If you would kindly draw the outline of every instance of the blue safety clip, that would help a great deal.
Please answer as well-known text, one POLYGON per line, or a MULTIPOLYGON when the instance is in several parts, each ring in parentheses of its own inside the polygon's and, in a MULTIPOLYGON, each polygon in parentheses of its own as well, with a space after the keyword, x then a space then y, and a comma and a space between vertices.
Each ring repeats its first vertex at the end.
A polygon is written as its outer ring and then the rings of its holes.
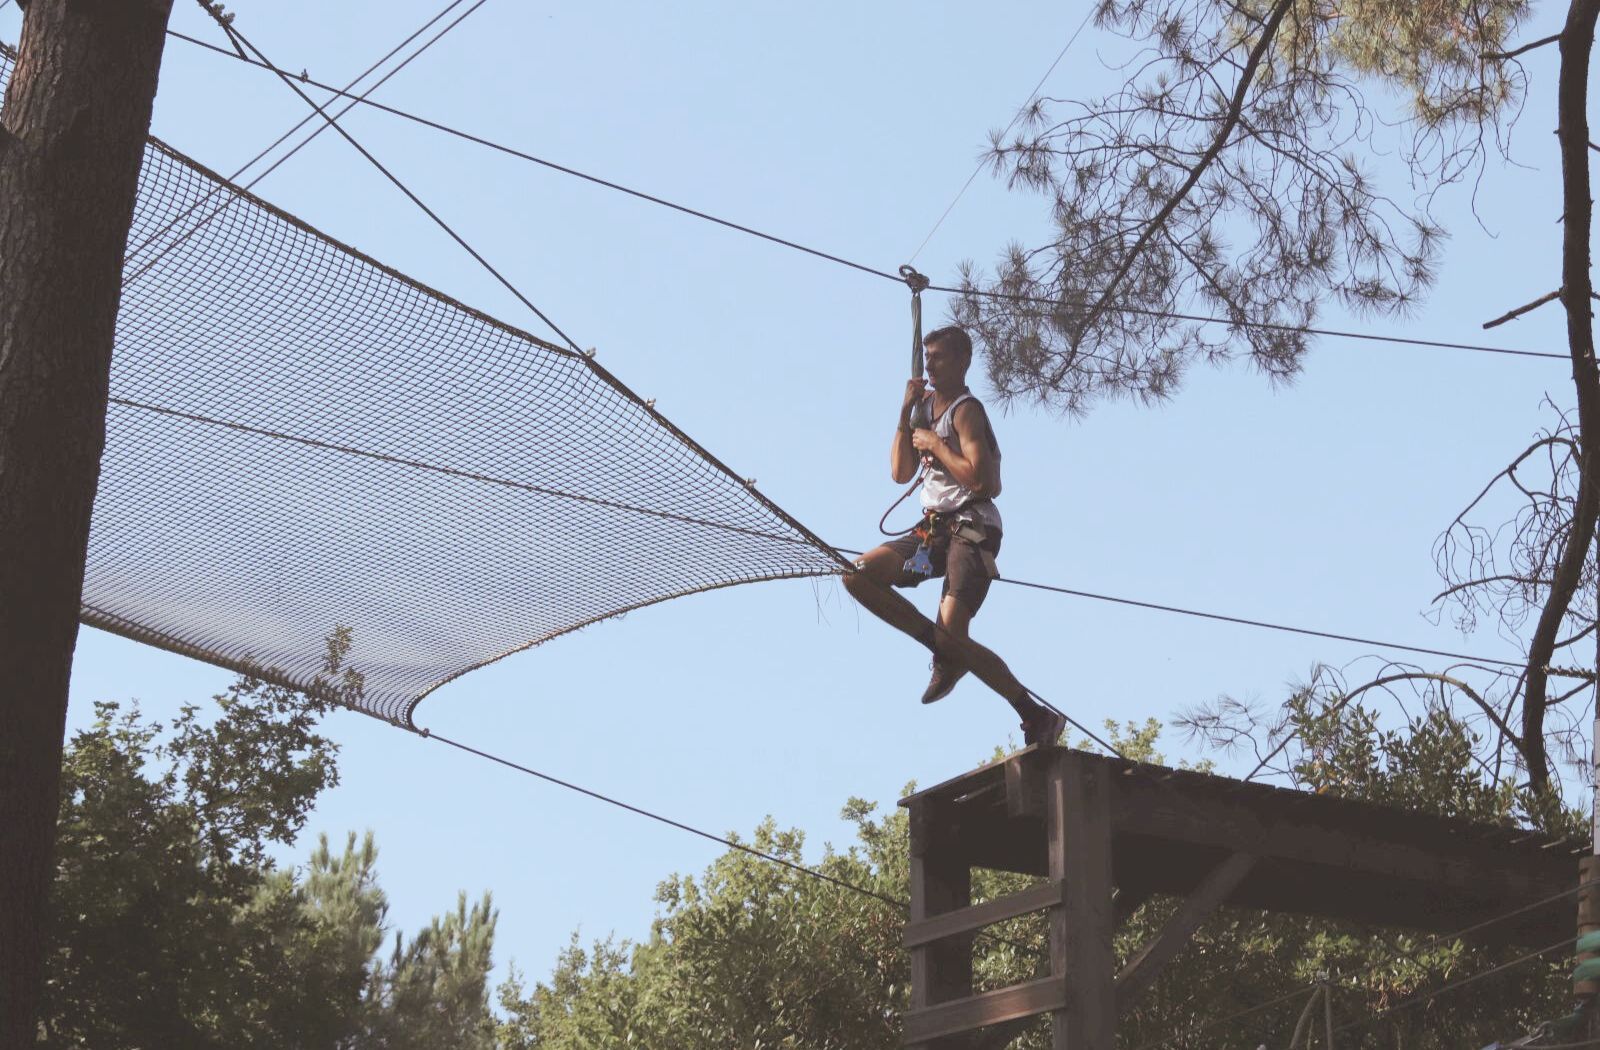
POLYGON ((934 570, 930 555, 930 549, 926 543, 921 543, 917 548, 912 557, 903 563, 903 568, 905 572, 924 577, 932 577, 934 570))

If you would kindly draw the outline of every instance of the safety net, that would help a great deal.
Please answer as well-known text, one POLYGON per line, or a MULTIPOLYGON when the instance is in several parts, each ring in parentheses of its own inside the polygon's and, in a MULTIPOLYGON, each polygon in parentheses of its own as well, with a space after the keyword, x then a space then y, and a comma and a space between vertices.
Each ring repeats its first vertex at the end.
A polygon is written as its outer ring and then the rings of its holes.
MULTIPOLYGON (((349 662, 366 680, 357 705, 374 716, 406 724, 423 695, 463 672, 594 622, 667 599, 744 582, 829 574, 845 566, 830 548, 679 430, 592 359, 498 322, 345 246, 152 139, 147 147, 125 262, 102 471, 91 530, 82 611, 84 623, 299 688, 312 687, 336 627, 350 631, 349 662)), ((0 52, 2 86, 14 55, 0 52)))

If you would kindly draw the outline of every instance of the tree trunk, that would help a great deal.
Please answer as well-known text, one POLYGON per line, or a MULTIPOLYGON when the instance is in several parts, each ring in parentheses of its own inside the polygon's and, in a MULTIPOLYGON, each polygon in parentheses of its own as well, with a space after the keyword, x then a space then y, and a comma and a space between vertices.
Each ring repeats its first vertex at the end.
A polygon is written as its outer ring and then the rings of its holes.
POLYGON ((1558 131, 1563 173, 1563 300, 1577 399, 1580 435, 1580 482, 1572 524, 1545 604, 1530 643, 1523 711, 1523 745, 1529 764, 1530 785, 1541 793, 1549 787, 1549 765, 1543 729, 1547 703, 1548 671, 1559 629, 1579 584, 1600 515, 1600 397, 1600 371, 1596 364, 1592 317, 1591 234, 1593 205, 1590 186, 1587 99, 1590 60, 1600 0, 1572 0, 1560 42, 1561 61, 1558 83, 1558 131))
POLYGON ((46 903, 50 883, 68 683, 78 624, 89 525, 103 445, 109 368, 119 301, 122 263, 172 0, 31 0, 26 6, 19 57, 0 112, 0 1048, 32 1047, 42 983, 46 903))

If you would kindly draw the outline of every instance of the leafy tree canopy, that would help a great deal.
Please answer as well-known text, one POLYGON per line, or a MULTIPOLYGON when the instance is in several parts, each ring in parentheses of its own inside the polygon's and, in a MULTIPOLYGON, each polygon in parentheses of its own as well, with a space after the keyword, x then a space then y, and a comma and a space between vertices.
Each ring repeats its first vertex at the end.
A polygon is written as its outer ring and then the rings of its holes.
MULTIPOLYGON (((894 1048, 901 1045, 897 1016, 908 1004, 908 963, 900 942, 904 913, 877 901, 730 850, 697 877, 674 876, 658 888, 659 918, 643 943, 603 939, 586 948, 575 937, 548 979, 529 986, 520 975, 501 988, 500 1040, 507 1050, 600 1050, 629 1047, 894 1048)), ((1434 943, 1410 934, 1250 912, 1225 911, 1211 919, 1120 1028, 1121 1045, 1135 1047, 1182 1032, 1186 1050, 1286 1044, 1305 998, 1213 1028, 1205 1027, 1232 1014, 1330 978, 1338 1023, 1360 1021, 1379 1009, 1513 957, 1509 954, 1455 942, 1434 943)), ((1285 765, 1300 787, 1483 821, 1573 830, 1583 823, 1574 813, 1529 814, 1524 793, 1493 779, 1475 762, 1470 731, 1443 706, 1420 715, 1401 730, 1382 729, 1372 710, 1306 689, 1292 699, 1283 722, 1301 733, 1286 749, 1285 765)), ((1538 964, 1474 986, 1470 996, 1452 996, 1350 1031, 1340 1045, 1451 1049, 1520 1033, 1539 1021, 1567 1013, 1565 978, 1538 964)), ((819 867, 832 876, 898 899, 908 896, 908 830, 902 810, 879 818, 873 804, 853 798, 843 812, 857 830, 848 850, 827 850, 819 867)), ((976 942, 977 987, 998 987, 1039 975, 1045 940, 1041 923, 1031 916, 992 928, 997 936, 976 942)), ((1177 902, 1158 898, 1143 907, 1117 937, 1124 958, 1159 928, 1177 902)), ((1111 727, 1121 749, 1157 762, 1158 725, 1111 727)), ((780 831, 769 821, 756 830, 754 845, 799 862, 801 834, 780 831)), ((980 900, 1016 892, 1027 880, 1002 873, 974 871, 974 894, 980 900)), ((1042 1024, 1020 1035, 1014 1046, 1049 1046, 1042 1024)))
POLYGON ((42 1047, 142 1050, 267 1047, 287 1050, 489 1048, 494 1042, 486 988, 496 918, 487 895, 469 907, 466 897, 408 943, 396 933, 391 951, 380 951, 387 934, 387 900, 377 881, 375 843, 351 834, 339 850, 322 837, 303 867, 285 870, 272 863, 269 847, 293 843, 319 793, 337 782, 336 745, 315 730, 327 704, 245 676, 216 698, 217 715, 209 723, 190 705, 167 727, 114 703, 98 703, 96 722, 71 740, 64 762, 56 872, 51 901, 46 1003, 40 1027, 42 1047))

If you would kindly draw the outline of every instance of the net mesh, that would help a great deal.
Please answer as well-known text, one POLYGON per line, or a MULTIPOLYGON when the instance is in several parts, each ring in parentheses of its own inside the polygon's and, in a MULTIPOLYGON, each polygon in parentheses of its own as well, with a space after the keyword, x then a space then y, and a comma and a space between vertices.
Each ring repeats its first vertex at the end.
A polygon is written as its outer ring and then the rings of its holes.
MULTIPOLYGON (((738 478, 592 360, 511 328, 398 274, 241 190, 154 138, 147 147, 125 264, 102 471, 90 538, 82 612, 83 622, 222 665, 308 688, 322 668, 328 634, 340 626, 353 633, 349 663, 365 676, 362 710, 406 725, 425 694, 466 671, 596 621, 669 598, 744 582, 835 573, 844 565, 826 545, 738 478)), ((12 55, 0 54, 2 86, 12 55)))

